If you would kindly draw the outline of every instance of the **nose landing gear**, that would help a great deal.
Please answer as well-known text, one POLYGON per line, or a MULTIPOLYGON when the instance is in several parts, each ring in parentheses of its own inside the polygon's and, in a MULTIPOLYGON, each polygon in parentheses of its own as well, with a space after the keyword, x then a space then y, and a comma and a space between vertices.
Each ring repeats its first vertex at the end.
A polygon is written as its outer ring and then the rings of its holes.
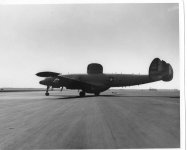
POLYGON ((50 87, 48 85, 46 91, 45 95, 48 96, 49 96, 49 92, 48 91, 50 87))

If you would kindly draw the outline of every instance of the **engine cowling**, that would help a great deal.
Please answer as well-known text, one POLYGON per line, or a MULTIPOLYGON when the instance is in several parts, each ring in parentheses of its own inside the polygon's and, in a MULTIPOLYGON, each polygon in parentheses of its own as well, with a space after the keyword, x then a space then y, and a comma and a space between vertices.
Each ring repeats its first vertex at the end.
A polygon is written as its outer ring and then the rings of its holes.
POLYGON ((39 83, 43 85, 52 86, 53 82, 55 79, 54 77, 49 77, 45 78, 45 79, 40 81, 39 83))
POLYGON ((60 88, 61 86, 60 81, 57 77, 53 82, 52 87, 55 88, 60 88))
POLYGON ((60 80, 58 78, 52 77, 49 77, 45 78, 45 79, 40 81, 39 83, 43 85, 50 86, 52 86, 54 88, 60 88, 61 87, 60 80))

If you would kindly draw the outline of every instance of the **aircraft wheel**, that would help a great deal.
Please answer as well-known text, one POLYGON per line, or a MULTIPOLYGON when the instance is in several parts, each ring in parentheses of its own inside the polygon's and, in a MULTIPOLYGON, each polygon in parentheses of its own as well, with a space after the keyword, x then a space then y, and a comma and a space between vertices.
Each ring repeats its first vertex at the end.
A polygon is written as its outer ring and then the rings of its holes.
POLYGON ((45 93, 46 96, 49 96, 49 93, 45 93))
POLYGON ((79 93, 80 97, 84 97, 85 96, 85 92, 82 91, 79 93))
POLYGON ((47 86, 47 87, 45 95, 48 96, 49 96, 49 92, 48 91, 50 87, 51 86, 47 86))
POLYGON ((97 92, 96 91, 95 96, 99 96, 99 94, 101 93, 97 92))

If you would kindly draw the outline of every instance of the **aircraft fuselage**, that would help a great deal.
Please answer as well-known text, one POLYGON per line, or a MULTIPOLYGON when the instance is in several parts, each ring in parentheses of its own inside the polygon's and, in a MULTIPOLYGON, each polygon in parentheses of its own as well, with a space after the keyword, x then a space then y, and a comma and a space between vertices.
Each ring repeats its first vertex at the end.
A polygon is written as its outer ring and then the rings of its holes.
POLYGON ((63 77, 67 77, 67 78, 82 82, 92 84, 97 86, 92 86, 84 88, 81 84, 78 84, 73 82, 69 82, 61 80, 57 80, 55 83, 55 77, 49 77, 41 81, 40 83, 44 85, 50 85, 54 87, 60 87, 64 86, 65 87, 68 89, 82 89, 86 92, 89 93, 102 92, 110 88, 111 87, 119 87, 135 85, 147 83, 151 82, 155 82, 149 78, 149 75, 142 75, 124 74, 69 74, 67 75, 63 75, 63 77))
POLYGON ((103 73, 103 68, 101 64, 93 63, 89 64, 87 68, 87 74, 69 74, 63 75, 59 73, 46 71, 37 73, 36 75, 40 77, 47 77, 39 83, 47 86, 46 95, 49 95, 48 91, 49 87, 59 88, 61 87, 65 87, 68 89, 75 89, 82 90, 82 92, 80 92, 80 96, 84 96, 86 92, 87 93, 94 93, 95 95, 99 95, 99 93, 104 91, 110 88, 111 87, 117 87, 130 86, 143 84, 162 80, 167 82, 172 80, 173 76, 173 70, 170 64, 169 64, 162 60, 162 62, 159 58, 155 58, 151 63, 149 69, 148 75, 132 74, 107 74, 103 73))

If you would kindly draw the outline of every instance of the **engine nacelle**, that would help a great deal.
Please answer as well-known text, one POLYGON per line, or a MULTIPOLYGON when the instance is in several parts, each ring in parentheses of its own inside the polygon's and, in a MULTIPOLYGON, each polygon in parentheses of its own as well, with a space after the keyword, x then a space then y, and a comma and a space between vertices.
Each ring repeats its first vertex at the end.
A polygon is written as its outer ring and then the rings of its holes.
POLYGON ((55 88, 60 88, 61 86, 60 85, 60 81, 57 77, 53 82, 52 87, 55 88))
POLYGON ((43 85, 52 86, 53 82, 55 79, 54 77, 49 77, 45 78, 45 79, 40 81, 39 83, 43 85))
POLYGON ((103 72, 103 68, 101 64, 96 63, 92 63, 88 65, 87 69, 87 73, 90 74, 102 74, 103 72))
POLYGON ((54 88, 60 88, 61 87, 60 80, 58 78, 52 77, 49 77, 45 78, 45 79, 40 81, 39 83, 43 85, 50 86, 52 86, 54 88))

